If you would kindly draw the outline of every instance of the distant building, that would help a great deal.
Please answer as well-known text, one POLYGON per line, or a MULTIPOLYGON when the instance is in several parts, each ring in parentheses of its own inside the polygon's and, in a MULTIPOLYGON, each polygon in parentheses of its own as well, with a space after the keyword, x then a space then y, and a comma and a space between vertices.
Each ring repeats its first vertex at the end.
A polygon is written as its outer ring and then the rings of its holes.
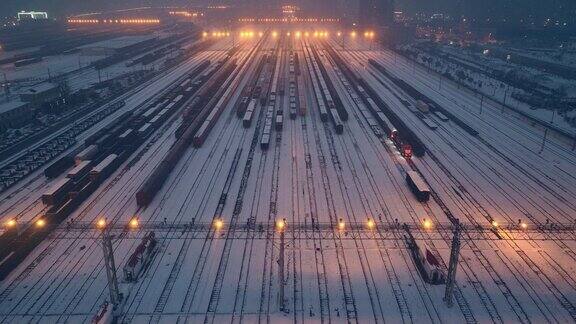
POLYGON ((24 102, 37 103, 41 103, 55 99, 60 97, 61 93, 60 88, 56 85, 49 83, 42 83, 38 85, 20 92, 20 100, 24 102))
POLYGON ((31 105, 28 102, 13 101, 9 102, 0 104, 0 133, 4 132, 7 128, 17 128, 22 126, 30 122, 34 117, 31 109, 31 105))
POLYGON ((406 17, 404 13, 405 12, 399 11, 395 11, 394 14, 394 22, 399 23, 405 22, 406 21, 406 17))
POLYGON ((48 19, 48 15, 47 12, 42 12, 30 11, 28 12, 22 11, 17 13, 18 19, 19 20, 21 21, 26 20, 41 20, 48 19))
POLYGON ((394 0, 360 0, 359 17, 358 21, 364 26, 374 28, 384 26, 389 26, 393 23, 394 11, 394 0))

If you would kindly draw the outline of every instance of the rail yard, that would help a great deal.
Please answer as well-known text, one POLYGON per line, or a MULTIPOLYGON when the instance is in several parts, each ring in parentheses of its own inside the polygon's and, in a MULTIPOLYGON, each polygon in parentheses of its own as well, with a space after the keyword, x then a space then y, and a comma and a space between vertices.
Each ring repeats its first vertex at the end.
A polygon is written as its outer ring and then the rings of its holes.
POLYGON ((384 322, 459 323, 544 322, 565 323, 576 322, 576 138, 547 128, 452 83, 419 64, 360 37, 341 41, 335 30, 317 30, 306 26, 296 29, 233 30, 219 34, 209 32, 195 41, 183 60, 99 108, 107 113, 90 121, 82 132, 67 134, 65 148, 52 143, 65 129, 31 147, 58 151, 0 192, 0 323, 31 322, 107 322, 113 317, 119 322, 203 322, 207 323, 240 322, 384 322), (458 238, 459 257, 451 263, 455 234, 458 238), (445 299, 448 285, 453 306, 445 299), (451 266, 458 266, 451 280, 451 266))

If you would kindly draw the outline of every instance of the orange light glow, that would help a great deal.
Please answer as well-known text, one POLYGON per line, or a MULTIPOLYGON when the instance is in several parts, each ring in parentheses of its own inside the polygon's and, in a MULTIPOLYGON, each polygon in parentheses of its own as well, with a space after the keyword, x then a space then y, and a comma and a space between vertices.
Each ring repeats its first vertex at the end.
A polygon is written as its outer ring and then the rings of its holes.
POLYGON ((375 227, 375 223, 373 219, 369 218, 368 217, 366 224, 368 228, 369 229, 373 229, 375 227))
POLYGON ((130 221, 129 224, 130 228, 133 228, 134 229, 139 227, 139 221, 137 217, 133 217, 130 221))
POLYGON ((214 226, 216 230, 219 230, 223 228, 224 224, 223 220, 220 218, 219 218, 214 221, 214 226))
POLYGON ((343 219, 341 218, 340 217, 338 224, 338 228, 341 232, 342 231, 345 229, 345 223, 343 219))
POLYGON ((98 228, 102 229, 103 228, 106 226, 106 222, 105 218, 102 218, 98 220, 96 224, 98 228))
POLYGON ((36 224, 37 227, 41 228, 45 226, 46 224, 45 220, 43 219, 38 219, 35 224, 36 224))

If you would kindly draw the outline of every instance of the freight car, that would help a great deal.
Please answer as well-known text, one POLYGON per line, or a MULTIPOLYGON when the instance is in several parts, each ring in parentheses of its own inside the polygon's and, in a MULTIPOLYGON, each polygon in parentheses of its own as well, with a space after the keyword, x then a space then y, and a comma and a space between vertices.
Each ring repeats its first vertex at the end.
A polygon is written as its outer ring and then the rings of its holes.
POLYGON ((110 154, 105 158, 97 165, 91 169, 90 174, 91 179, 94 181, 100 178, 105 177, 111 174, 113 170, 115 170, 119 163, 118 162, 122 159, 119 159, 117 154, 110 154))
POLYGON ((76 155, 74 159, 75 160, 75 164, 78 165, 83 161, 89 160, 91 159, 98 153, 99 149, 98 145, 93 144, 87 147, 76 155))
POLYGON ((75 165, 75 157, 80 151, 81 153, 82 148, 78 148, 62 157, 53 163, 44 170, 44 175, 49 179, 58 177, 61 174, 67 169, 75 165))
POLYGON ((250 98, 247 96, 242 96, 236 106, 236 113, 237 117, 242 117, 245 113, 248 107, 249 101, 250 103, 250 98))
POLYGON ((435 285, 444 284, 445 282, 445 275, 441 268, 440 262, 434 254, 432 249, 424 242, 417 242, 412 236, 408 241, 408 245, 415 263, 425 282, 435 285))
POLYGON ((124 280, 128 282, 132 282, 136 281, 141 272, 145 269, 152 259, 156 251, 157 241, 155 237, 155 233, 152 231, 146 234, 140 243, 132 254, 123 268, 124 280))
POLYGON ((244 116, 243 121, 243 127, 246 128, 250 127, 252 122, 253 116, 254 116, 257 102, 256 99, 252 99, 249 103, 244 116))
POLYGON ((279 132, 282 131, 283 127, 283 115, 276 115, 275 124, 275 130, 279 132))
POLYGON ((141 139, 139 140, 143 140, 145 139, 152 133, 153 129, 152 125, 149 123, 145 123, 137 132, 137 136, 141 139))
POLYGON ((330 109, 330 115, 333 122, 334 127, 337 134, 342 134, 343 132, 343 124, 337 111, 335 110, 337 109, 330 109))
POLYGON ((428 202, 430 195, 430 189, 428 186, 418 173, 414 171, 407 171, 406 174, 406 181, 409 187, 414 194, 420 202, 428 202))
POLYGON ((423 113, 428 113, 430 110, 430 108, 428 104, 421 100, 417 100, 416 102, 416 106, 420 112, 421 111, 423 113))
POLYGON ((261 139, 260 146, 262 150, 267 150, 269 147, 270 141, 270 137, 271 137, 270 133, 263 133, 261 139))
POLYGON ((77 165, 68 173, 66 177, 74 181, 76 181, 80 179, 87 174, 91 167, 93 161, 87 160, 81 162, 77 165))
POLYGON ((449 118, 445 116, 442 112, 438 111, 435 111, 434 113, 441 121, 445 122, 449 121, 449 118))
POLYGON ((73 185, 73 180, 69 178, 65 178, 60 180, 56 183, 47 191, 42 195, 42 201, 45 206, 52 206, 57 204, 67 199, 69 190, 73 185))

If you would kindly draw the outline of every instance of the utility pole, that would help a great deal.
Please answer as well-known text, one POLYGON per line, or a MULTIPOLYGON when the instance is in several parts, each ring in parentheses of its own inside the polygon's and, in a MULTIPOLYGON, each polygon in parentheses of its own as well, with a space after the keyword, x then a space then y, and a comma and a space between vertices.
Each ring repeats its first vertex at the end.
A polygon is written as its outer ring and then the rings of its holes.
POLYGON ((109 232, 108 227, 105 220, 100 220, 98 225, 102 231, 102 244, 106 271, 111 302, 115 310, 120 305, 121 295, 119 291, 117 278, 113 251, 111 239, 109 232))
POLYGON ((439 73, 439 90, 443 89, 442 88, 442 75, 443 74, 439 73))
POLYGON ((545 147, 545 145, 547 138, 548 130, 550 129, 546 128, 545 127, 545 131, 544 134, 543 139, 539 153, 542 153, 545 147))
POLYGON ((280 235, 280 245, 279 250, 280 248, 278 264, 279 296, 279 307, 280 311, 285 312, 284 279, 284 270, 285 248, 285 235, 286 219, 283 219, 276 222, 276 228, 280 235))
POLYGON ((457 218, 453 226, 454 226, 453 233, 454 234, 451 247, 451 252, 448 271, 446 282, 446 287, 444 299, 448 308, 453 306, 453 289, 454 291, 456 272, 457 268, 460 249, 460 224, 457 218))

